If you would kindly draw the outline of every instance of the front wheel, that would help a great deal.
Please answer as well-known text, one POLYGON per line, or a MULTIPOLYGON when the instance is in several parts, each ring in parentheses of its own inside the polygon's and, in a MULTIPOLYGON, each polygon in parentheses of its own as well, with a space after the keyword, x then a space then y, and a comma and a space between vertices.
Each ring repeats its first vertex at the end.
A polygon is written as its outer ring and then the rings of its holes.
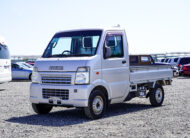
POLYGON ((85 107, 84 110, 86 116, 91 119, 96 119, 101 118, 104 114, 106 110, 106 100, 105 96, 103 92, 99 90, 94 90, 90 95, 89 100, 88 107, 85 107))
POLYGON ((32 103, 32 107, 35 113, 36 112, 38 114, 47 114, 52 110, 53 106, 44 104, 36 104, 32 103))
POLYGON ((151 105, 154 106, 161 106, 164 100, 164 90, 162 86, 158 84, 156 84, 156 86, 152 89, 151 89, 149 94, 151 94, 149 96, 151 97, 149 97, 151 105))

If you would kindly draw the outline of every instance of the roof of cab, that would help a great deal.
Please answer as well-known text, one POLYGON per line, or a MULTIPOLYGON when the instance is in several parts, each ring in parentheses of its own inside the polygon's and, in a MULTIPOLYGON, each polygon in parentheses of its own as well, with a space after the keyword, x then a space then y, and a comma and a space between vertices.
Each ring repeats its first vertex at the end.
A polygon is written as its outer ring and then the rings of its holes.
POLYGON ((122 31, 125 29, 120 27, 121 26, 114 26, 112 27, 106 27, 92 28, 87 28, 73 29, 65 30, 57 32, 56 35, 58 33, 71 32, 78 31, 82 31, 95 30, 109 31, 114 31, 118 30, 122 31))

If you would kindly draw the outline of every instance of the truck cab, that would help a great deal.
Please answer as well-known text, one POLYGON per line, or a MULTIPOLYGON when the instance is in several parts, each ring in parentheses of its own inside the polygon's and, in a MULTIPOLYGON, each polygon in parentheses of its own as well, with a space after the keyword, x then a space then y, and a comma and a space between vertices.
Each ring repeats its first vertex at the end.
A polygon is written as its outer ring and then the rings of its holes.
MULTIPOLYGON (((122 102, 139 96, 141 91, 141 97, 149 97, 149 93, 148 90, 153 91, 155 87, 159 87, 159 91, 157 95, 162 95, 161 100, 156 102, 156 98, 152 96, 153 100, 152 105, 158 106, 162 104, 164 96, 162 85, 171 84, 171 68, 164 66, 161 68, 155 67, 152 72, 144 71, 139 73, 141 78, 139 83, 138 75, 134 77, 136 70, 131 68, 129 64, 128 44, 125 30, 121 28, 115 28, 107 29, 103 29, 93 29, 71 30, 56 33, 50 41, 41 58, 36 61, 33 69, 32 78, 32 82, 30 88, 30 99, 33 108, 36 113, 43 114, 49 113, 53 106, 76 107, 83 108, 86 116, 92 119, 96 119, 102 117, 106 110, 109 104, 122 102), (150 79, 149 78, 142 78, 144 72, 156 77, 150 79), (163 74, 159 76, 159 71, 163 74), (132 77, 132 80, 129 78, 132 77)), ((157 99, 161 97, 157 96, 157 99)))

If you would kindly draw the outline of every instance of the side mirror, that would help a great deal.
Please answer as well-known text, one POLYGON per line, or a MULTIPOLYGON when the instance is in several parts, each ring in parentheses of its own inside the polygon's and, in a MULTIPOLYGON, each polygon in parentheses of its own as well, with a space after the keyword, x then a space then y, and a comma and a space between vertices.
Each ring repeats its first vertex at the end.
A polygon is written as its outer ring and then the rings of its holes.
POLYGON ((104 52, 105 58, 107 58, 111 57, 111 48, 109 47, 105 47, 105 54, 104 52))

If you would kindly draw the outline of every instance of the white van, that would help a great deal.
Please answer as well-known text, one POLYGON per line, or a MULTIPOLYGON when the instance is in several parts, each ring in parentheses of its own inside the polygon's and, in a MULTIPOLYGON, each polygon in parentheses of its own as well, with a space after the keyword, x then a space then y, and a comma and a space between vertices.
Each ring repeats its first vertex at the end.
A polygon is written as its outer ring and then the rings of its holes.
POLYGON ((0 38, 0 83, 2 83, 7 82, 12 80, 11 71, 11 62, 9 50, 3 38, 1 36, 0 38))

